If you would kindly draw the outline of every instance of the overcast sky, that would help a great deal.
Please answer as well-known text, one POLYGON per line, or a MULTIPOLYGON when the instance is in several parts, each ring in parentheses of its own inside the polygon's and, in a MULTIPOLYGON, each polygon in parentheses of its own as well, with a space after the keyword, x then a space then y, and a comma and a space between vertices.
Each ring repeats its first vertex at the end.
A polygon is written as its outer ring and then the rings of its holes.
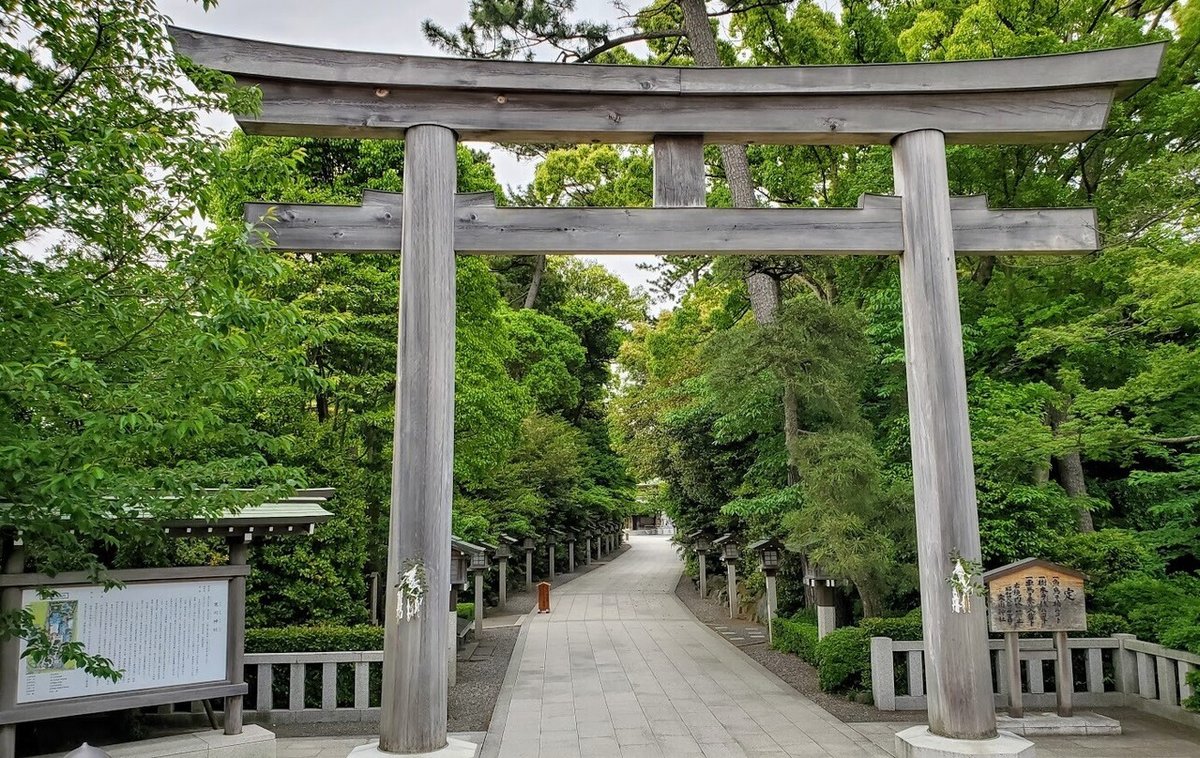
MULTIPOLYGON (((321 47, 408 54, 435 55, 442 54, 426 41, 421 31, 421 23, 428 18, 445 27, 453 28, 466 20, 468 0, 224 0, 214 9, 206 12, 193 0, 159 0, 159 8, 179 26, 235 36, 321 47)), ((532 179, 533 163, 519 160, 502 149, 490 149, 498 180, 505 186, 525 185, 532 179)), ((601 262, 631 285, 644 285, 648 278, 635 264, 651 259, 644 256, 606 256, 601 262)), ((616 21, 616 12, 609 0, 577 0, 576 7, 579 18, 616 21)), ((227 117, 218 123, 223 129, 234 129, 233 119, 227 117)))

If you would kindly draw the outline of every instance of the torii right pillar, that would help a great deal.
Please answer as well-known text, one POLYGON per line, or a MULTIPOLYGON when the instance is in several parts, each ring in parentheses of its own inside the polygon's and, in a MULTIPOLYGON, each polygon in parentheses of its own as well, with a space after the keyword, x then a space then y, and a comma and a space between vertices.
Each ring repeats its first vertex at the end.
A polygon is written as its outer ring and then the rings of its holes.
POLYGON ((900 135, 892 143, 896 195, 901 195, 904 251, 900 259, 901 284, 922 613, 929 725, 913 727, 896 734, 896 748, 900 758, 976 754, 981 740, 988 741, 988 755, 1033 758, 1034 744, 1010 733, 997 734, 983 599, 979 597, 972 612, 956 612, 948 581, 957 559, 978 562, 981 556, 953 234, 943 132, 923 129, 900 135))

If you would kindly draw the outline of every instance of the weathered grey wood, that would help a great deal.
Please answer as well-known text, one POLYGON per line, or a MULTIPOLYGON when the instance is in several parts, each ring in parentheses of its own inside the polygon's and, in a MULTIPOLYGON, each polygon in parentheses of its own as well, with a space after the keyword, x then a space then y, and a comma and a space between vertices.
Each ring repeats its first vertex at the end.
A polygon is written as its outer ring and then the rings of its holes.
POLYGON ((1178 688, 1176 677, 1176 661, 1163 657, 1155 657, 1156 676, 1158 688, 1158 700, 1164 704, 1171 706, 1179 705, 1178 688))
POLYGON ((1017 58, 907 64, 736 68, 592 65, 570 68, 557 63, 492 61, 339 50, 275 43, 206 33, 172 26, 168 30, 180 52, 198 63, 236 75, 344 83, 357 82, 369 85, 465 89, 569 91, 597 94, 662 92, 698 95, 743 95, 750 92, 853 94, 1049 89, 1098 84, 1127 85, 1132 79, 1155 77, 1163 46, 1160 42, 1098 51, 1017 58))
POLYGON ((706 180, 702 137, 693 135, 655 135, 653 143, 653 202, 656 207, 705 207, 706 180))
MULTIPOLYGON (((244 660, 246 605, 246 575, 230 577, 228 592, 227 678, 232 683, 244 683, 244 660)), ((224 704, 224 733, 228 735, 242 734, 244 702, 241 694, 226 697, 224 704)), ((229 566, 246 566, 249 546, 245 537, 238 537, 228 539, 229 566)))
POLYGON ((1138 694, 1144 699, 1157 699, 1156 667, 1152 656, 1142 652, 1136 652, 1137 668, 1138 694))
POLYGON ((151 707, 168 703, 191 702, 246 693, 246 685, 215 682, 209 684, 168 687, 125 693, 108 694, 102 697, 90 696, 21 704, 7 710, 0 710, 0 725, 25 723, 136 708, 151 707))
POLYGON ((499 564, 498 575, 498 609, 502 609, 506 608, 507 602, 508 562, 508 557, 501 557, 497 559, 499 564))
POLYGON ((1123 693, 1131 693, 1135 691, 1137 679, 1136 674, 1136 658, 1134 652, 1126 648, 1126 643, 1137 640, 1135 636, 1130 634, 1113 634, 1114 638, 1119 641, 1120 645, 1114 652, 1114 679, 1116 690, 1123 693))
POLYGON ((455 272, 452 216, 456 178, 455 134, 441 126, 418 126, 408 131, 405 144, 403 228, 391 506, 388 547, 388 574, 380 748, 386 752, 415 753, 436 751, 447 743, 447 663, 445 652, 450 635, 446 621, 444 593, 450 582, 451 503, 452 497, 455 315, 455 272), (412 566, 423 567, 427 587, 420 611, 410 618, 398 617, 397 581, 412 566))
POLYGON ((706 563, 707 559, 706 553, 702 551, 697 551, 698 569, 698 583, 700 598, 707 598, 707 567, 706 563))
POLYGON ((1021 704, 1021 656, 1020 635, 1015 632, 1004 632, 1004 664, 1006 662, 1008 687, 1008 715, 1014 718, 1020 718, 1025 715, 1025 708, 1021 704))
POLYGON ((322 663, 322 693, 321 706, 322 710, 334 710, 337 706, 337 663, 331 662, 322 663))
POLYGON ((1103 669, 1102 652, 1099 648, 1093 648, 1086 651, 1086 683, 1087 691, 1093 693, 1104 693, 1103 669))
POLYGON ((907 654, 907 674, 908 694, 911 696, 921 696, 925 694, 924 656, 923 651, 909 651, 907 654))
POLYGON ((257 667, 256 700, 256 712, 268 712, 274 709, 273 694, 273 665, 269 663, 259 663, 257 667))
POLYGON ((525 592, 530 592, 533 585, 533 550, 525 550, 525 584, 524 588, 525 592))
POLYGON ((262 113, 240 118, 244 130, 266 134, 320 136, 399 136, 410 126, 435 123, 454 129, 461 138, 499 141, 650 142, 656 133, 704 134, 706 142, 886 143, 899 134, 920 129, 943 129, 951 142, 1062 141, 1081 139, 1102 127, 1113 97, 1157 76, 1163 45, 1034 59, 780 69, 575 68, 533 63, 463 61, 301 48, 172 29, 178 50, 197 62, 232 73, 241 84, 257 86, 264 93, 262 113))
POLYGON ((941 132, 927 130, 901 135, 892 146, 897 195, 902 196, 904 247, 900 268, 923 626, 926 654, 930 729, 937 735, 961 739, 986 739, 996 732, 984 602, 976 597, 970 613, 955 613, 951 607, 951 593, 946 581, 953 569, 952 554, 978 562, 981 556, 969 427, 952 221, 945 158, 945 141, 941 132))
POLYGON ((476 571, 474 577, 474 608, 475 634, 477 638, 482 636, 484 625, 484 610, 485 610, 483 581, 484 576, 482 571, 476 571))
POLYGON ((550 541, 547 545, 548 571, 548 580, 553 581, 555 577, 555 572, 556 544, 550 541))
MULTIPOLYGON (((681 209, 539 208, 495 207, 489 194, 486 205, 470 194, 456 201, 455 248, 458 253, 487 255, 532 254, 831 254, 892 255, 903 251, 899 202, 886 202, 892 198, 872 198, 860 209, 681 209)), ((964 198, 953 211, 955 248, 958 254, 1067 254, 1091 252, 1099 246, 1094 209, 987 209, 982 199, 964 198)), ((247 203, 245 216, 282 250, 336 252, 395 252, 399 247, 402 227, 398 207, 364 201, 363 206, 338 206, 247 203)))
POLYGON ((736 617, 739 599, 738 597, 737 576, 737 570, 736 563, 732 561, 728 561, 726 565, 727 573, 727 582, 729 605, 729 617, 732 619, 736 617))
POLYGON ((592 539, 590 536, 586 538, 585 563, 587 565, 591 565, 593 559, 592 550, 592 539))
POLYGON ((897 707, 895 691, 894 650, 892 639, 884 637, 872 637, 870 643, 870 653, 872 684, 875 706, 884 711, 894 711, 897 707))
POLYGON ((1057 713, 1062 717, 1070 717, 1073 713, 1072 699, 1074 691, 1073 667, 1068 645, 1066 631, 1059 631, 1054 633, 1055 647, 1055 670, 1057 713))
POLYGON ((572 539, 568 541, 568 573, 575 573, 575 558, 576 540, 572 539))
MULTIPOLYGON (((4 711, 17 705, 20 664, 20 639, 15 636, 0 638, 0 711, 4 711)), ((0 569, 0 578, 8 576, 22 576, 25 555, 23 547, 7 540, 0 541, 0 550, 7 550, 7 555, 0 569)), ((0 586, 0 615, 20 611, 22 590, 17 586, 0 586)), ((16 726, 0 721, 0 758, 15 758, 16 738, 16 726)))
MULTIPOLYGON (((124 583, 155 581, 156 582, 245 577, 249 574, 249 567, 245 565, 227 565, 221 566, 169 567, 143 569, 133 569, 106 571, 105 578, 124 583)), ((96 583, 90 572, 63 572, 52 576, 39 573, 0 574, 0 587, 27 587, 92 585, 96 583)))
POLYGON ((292 711, 304 710, 305 682, 306 664, 302 663, 292 663, 289 667, 289 696, 288 709, 292 711))
POLYGON ((943 127, 948 142, 977 144, 1048 143, 1084 140, 1104 126, 1115 91, 1107 86, 1025 92, 1018 98, 1010 92, 859 95, 756 95, 702 99, 663 94, 598 96, 572 93, 513 92, 500 95, 486 91, 397 88, 380 97, 377 87, 238 77, 242 84, 259 87, 264 96, 259 114, 235 116, 247 133, 276 136, 309 136, 351 138, 402 138, 406 129, 432 121, 452 129, 464 140, 519 142, 586 143, 649 143, 657 133, 701 134, 705 143, 822 144, 883 144, 908 131, 943 127))
POLYGON ((1043 658, 1039 657, 1029 657, 1025 659, 1027 676, 1029 684, 1029 694, 1034 695, 1045 693, 1044 680, 1043 658))
POLYGON ((370 663, 365 661, 354 663, 354 708, 360 710, 365 709, 369 707, 369 681, 370 663))

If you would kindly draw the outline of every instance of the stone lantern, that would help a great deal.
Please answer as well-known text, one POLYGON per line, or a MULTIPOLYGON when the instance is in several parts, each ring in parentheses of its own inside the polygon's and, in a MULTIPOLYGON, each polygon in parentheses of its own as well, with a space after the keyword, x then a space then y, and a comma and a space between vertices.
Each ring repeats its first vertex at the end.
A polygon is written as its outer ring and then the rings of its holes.
POLYGON ((731 619, 736 616, 738 604, 737 575, 737 562, 740 558, 741 552, 739 547, 733 540, 730 532, 712 541, 713 546, 721 550, 721 555, 726 565, 727 581, 727 588, 729 600, 729 614, 731 619))
POLYGON ((702 598, 707 598, 707 553, 711 548, 712 544, 710 539, 704 530, 698 530, 688 535, 688 537, 696 553, 699 569, 699 591, 702 598))
POLYGON ((813 589, 817 610, 818 632, 818 639, 822 638, 836 628, 836 611, 834 603, 834 588, 840 584, 839 580, 825 573, 820 566, 813 564, 805 577, 805 584, 813 589))
POLYGON ((779 566, 784 547, 780 540, 770 538, 753 543, 748 546, 751 550, 757 551, 766 584, 768 634, 769 640, 773 641, 773 620, 776 614, 777 606, 777 595, 775 579, 779 566))

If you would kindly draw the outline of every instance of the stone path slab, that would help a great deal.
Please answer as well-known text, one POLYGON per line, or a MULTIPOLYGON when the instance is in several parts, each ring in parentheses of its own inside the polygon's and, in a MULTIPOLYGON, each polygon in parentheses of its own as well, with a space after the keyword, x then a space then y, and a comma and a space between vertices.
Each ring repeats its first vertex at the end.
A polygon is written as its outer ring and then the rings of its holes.
POLYGON ((524 628, 482 752, 483 758, 635 758, 658 756, 689 758, 885 757, 889 755, 868 738, 841 723, 735 649, 701 622, 673 595, 683 565, 666 537, 634 536, 629 553, 552 593, 550 615, 532 615, 524 628))

